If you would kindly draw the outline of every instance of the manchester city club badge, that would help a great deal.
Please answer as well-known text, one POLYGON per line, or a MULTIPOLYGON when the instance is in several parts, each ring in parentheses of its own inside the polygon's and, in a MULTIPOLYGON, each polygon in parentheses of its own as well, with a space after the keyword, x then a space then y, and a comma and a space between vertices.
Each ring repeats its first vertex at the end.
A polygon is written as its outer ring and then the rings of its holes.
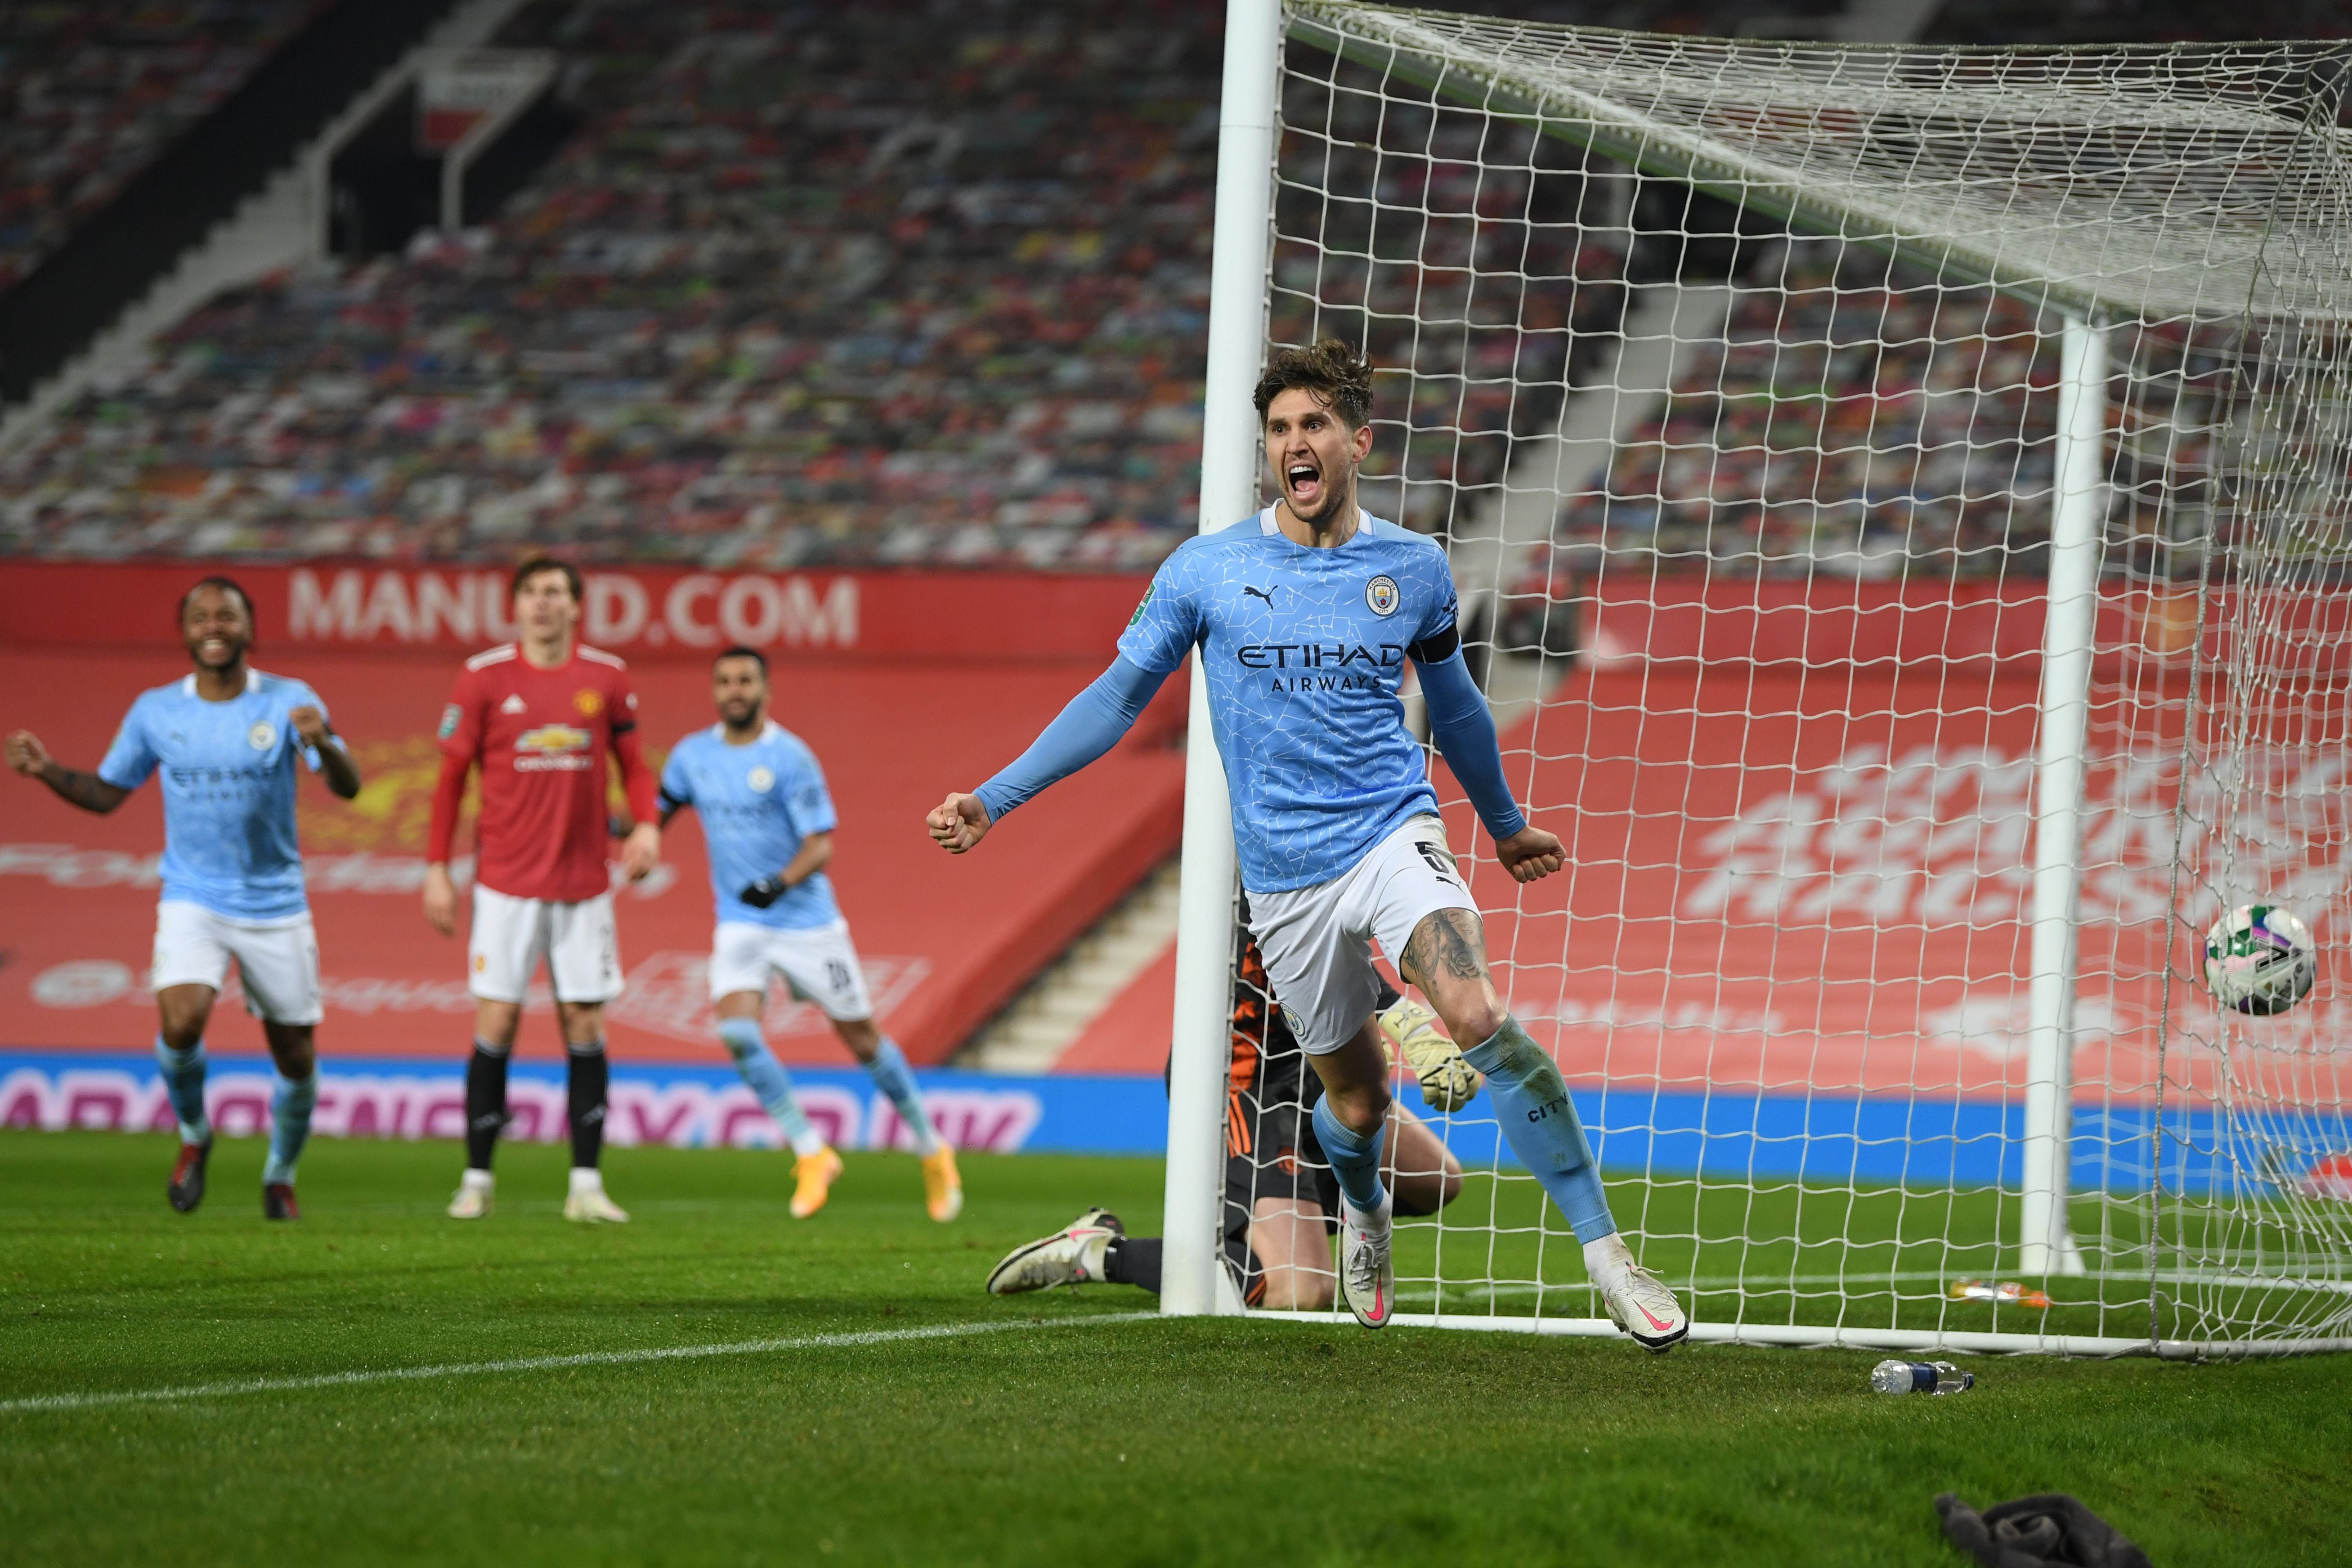
POLYGON ((1393 579, 1385 574, 1372 578, 1366 585, 1365 597, 1367 605, 1376 615, 1386 616, 1393 613, 1400 603, 1400 592, 1393 579))

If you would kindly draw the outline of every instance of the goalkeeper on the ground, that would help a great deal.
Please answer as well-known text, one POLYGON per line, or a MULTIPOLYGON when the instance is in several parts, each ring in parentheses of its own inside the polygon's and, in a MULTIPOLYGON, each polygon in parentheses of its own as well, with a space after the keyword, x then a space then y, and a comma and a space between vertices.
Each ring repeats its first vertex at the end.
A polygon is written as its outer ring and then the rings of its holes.
MULTIPOLYGON (((1328 1237, 1339 1229, 1339 1191, 1313 1126, 1312 1110, 1322 1089, 1270 993, 1259 952, 1244 933, 1241 940, 1228 1081, 1222 1238, 1224 1264, 1247 1304, 1270 1310, 1328 1310, 1337 1288, 1328 1237)), ((1115 1214, 1092 1206, 1068 1226, 1014 1249, 991 1272, 987 1289, 999 1295, 1089 1282, 1129 1283, 1157 1293, 1160 1285, 1161 1238, 1129 1237, 1115 1214)), ((1378 1005, 1381 1029, 1392 1058, 1419 1079, 1425 1102, 1442 1113, 1459 1110, 1475 1095, 1483 1080, 1436 1026, 1431 1011, 1384 984, 1378 1005)), ((1401 1101, 1391 1101, 1384 1169, 1399 1214, 1433 1214, 1460 1193, 1463 1174, 1455 1159, 1401 1101)))

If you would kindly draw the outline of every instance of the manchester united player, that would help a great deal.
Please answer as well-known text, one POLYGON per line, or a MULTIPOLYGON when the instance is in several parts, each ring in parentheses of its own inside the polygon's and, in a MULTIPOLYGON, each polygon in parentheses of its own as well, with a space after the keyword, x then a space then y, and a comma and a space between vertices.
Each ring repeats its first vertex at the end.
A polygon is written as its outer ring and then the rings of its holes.
POLYGON ((457 896, 447 863, 468 771, 481 764, 481 795, 468 968, 478 1014, 467 1085, 467 1169, 447 1211, 453 1218, 482 1218, 493 1206, 492 1149, 507 1117, 507 1071, 531 974, 545 958, 570 1062, 569 1115, 573 1161, 564 1216, 578 1222, 625 1222, 629 1216, 606 1196, 598 1166, 608 1088, 603 1008, 622 985, 607 860, 607 773, 616 762, 635 821, 620 858, 629 880, 641 880, 656 868, 660 849, 654 778, 644 763, 635 721, 637 701, 620 658, 577 642, 583 582, 571 564, 539 556, 517 567, 510 588, 520 639, 468 659, 438 728, 443 763, 432 816, 424 901, 427 921, 445 936, 456 932, 457 896))

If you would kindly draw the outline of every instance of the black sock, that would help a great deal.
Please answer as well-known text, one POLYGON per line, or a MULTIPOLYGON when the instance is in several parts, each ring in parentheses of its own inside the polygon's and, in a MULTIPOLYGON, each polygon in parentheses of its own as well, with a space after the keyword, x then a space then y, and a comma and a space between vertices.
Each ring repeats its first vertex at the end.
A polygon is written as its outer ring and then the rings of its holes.
POLYGON ((487 1050, 478 1039, 467 1066, 466 1097, 467 1167, 486 1171, 491 1168, 494 1145, 507 1119, 508 1053, 487 1050))
POLYGON ((573 1167, 593 1168, 599 1163, 606 1109, 609 1070, 602 1041, 586 1046, 569 1047, 569 1114, 573 1167))
POLYGON ((1106 1279, 1110 1282, 1133 1285, 1156 1294, 1160 1291, 1163 1242, 1160 1237, 1115 1237, 1107 1245, 1104 1266, 1106 1279))

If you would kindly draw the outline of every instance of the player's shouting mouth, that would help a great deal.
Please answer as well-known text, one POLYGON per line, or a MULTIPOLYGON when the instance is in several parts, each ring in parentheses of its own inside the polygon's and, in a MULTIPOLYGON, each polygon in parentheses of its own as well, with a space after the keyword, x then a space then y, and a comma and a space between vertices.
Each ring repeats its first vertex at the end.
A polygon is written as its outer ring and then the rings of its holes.
POLYGON ((1311 529, 1322 532, 1339 517, 1342 506, 1353 507, 1353 473, 1369 451, 1372 437, 1369 426, 1351 431, 1331 408, 1309 399, 1300 407, 1268 408, 1265 438, 1283 479, 1284 498, 1289 512, 1311 529), (1344 472, 1351 482, 1335 485, 1328 476, 1344 472))

